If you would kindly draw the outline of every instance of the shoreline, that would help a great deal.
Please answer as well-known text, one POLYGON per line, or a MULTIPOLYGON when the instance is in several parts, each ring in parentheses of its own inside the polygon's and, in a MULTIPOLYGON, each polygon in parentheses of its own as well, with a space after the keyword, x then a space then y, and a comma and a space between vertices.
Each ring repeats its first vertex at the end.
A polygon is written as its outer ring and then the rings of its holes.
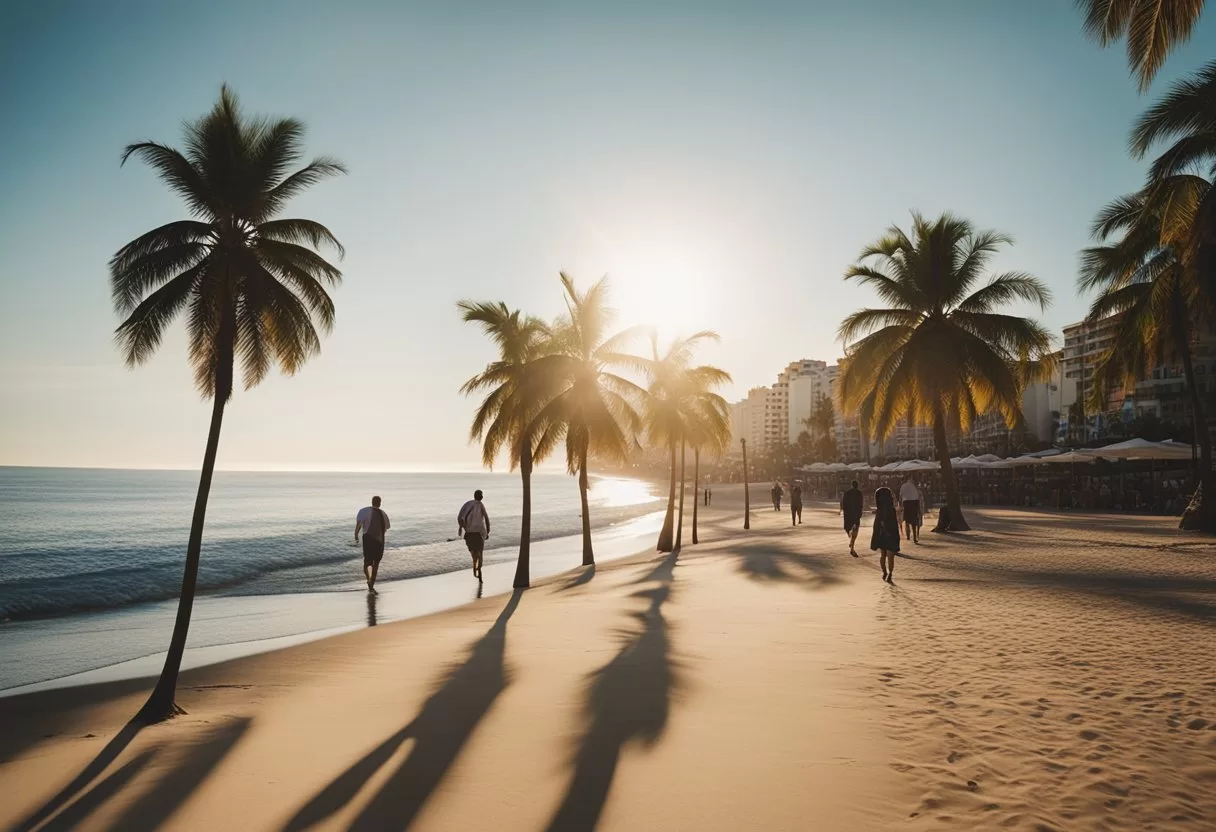
MULTIPOLYGON (((186 670, 333 636, 344 632, 432 614, 511 590, 516 563, 515 548, 501 547, 511 555, 484 565, 484 584, 480 585, 464 570, 378 582, 376 595, 370 596, 352 574, 352 586, 329 590, 266 594, 202 593, 195 598, 191 631, 182 667, 186 670)), ((0 629, 7 642, 7 660, 0 672, 0 698, 63 687, 156 676, 160 671, 177 607, 177 598, 60 616, 3 622, 0 629)), ((642 552, 661 524, 662 512, 648 512, 626 521, 592 530, 598 558, 608 562, 642 552)), ((579 560, 580 536, 565 536, 533 541, 531 563, 533 583, 568 569, 579 560)))

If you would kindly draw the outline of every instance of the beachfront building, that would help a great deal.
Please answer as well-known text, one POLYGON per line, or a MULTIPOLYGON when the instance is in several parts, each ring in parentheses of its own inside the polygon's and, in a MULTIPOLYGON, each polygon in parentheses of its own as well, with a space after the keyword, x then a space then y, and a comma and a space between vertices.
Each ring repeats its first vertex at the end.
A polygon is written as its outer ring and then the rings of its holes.
POLYGON ((750 389, 745 399, 730 405, 732 438, 730 453, 741 453, 741 440, 746 440, 749 448, 754 452, 760 452, 765 446, 765 423, 770 389, 765 387, 758 387, 750 389))
POLYGON ((811 432, 807 423, 822 401, 832 397, 836 366, 830 367, 823 361, 804 359, 788 365, 779 378, 779 384, 784 383, 788 392, 787 401, 787 442, 792 445, 796 443, 803 432, 811 432))
POLYGON ((1092 323, 1084 321, 1064 327, 1064 345, 1061 372, 1062 381, 1071 381, 1076 389, 1076 394, 1069 406, 1079 402, 1079 410, 1083 417, 1080 425, 1070 424, 1069 407, 1062 408, 1060 418, 1063 435, 1081 442, 1086 442, 1100 435, 1103 428, 1103 420, 1106 414, 1122 409, 1125 397, 1123 390, 1112 391, 1103 412, 1092 412, 1088 400, 1089 387, 1095 367, 1102 356, 1112 343, 1118 327, 1117 319, 1110 317, 1092 323))
MULTIPOLYGON (((1151 415, 1168 425, 1189 425, 1191 418, 1191 406, 1184 373, 1180 364, 1169 364, 1155 367, 1134 385, 1134 415, 1141 417, 1151 415)), ((1216 424, 1216 414, 1212 405, 1216 391, 1216 334, 1206 333, 1192 340, 1192 363, 1201 400, 1209 405, 1207 413, 1209 424, 1216 424)))

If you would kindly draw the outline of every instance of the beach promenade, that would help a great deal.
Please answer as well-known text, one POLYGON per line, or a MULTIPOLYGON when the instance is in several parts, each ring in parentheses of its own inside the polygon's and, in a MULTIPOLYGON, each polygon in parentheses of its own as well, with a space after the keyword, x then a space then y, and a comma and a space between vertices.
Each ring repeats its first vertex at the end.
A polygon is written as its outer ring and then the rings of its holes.
POLYGON ((742 532, 738 489, 720 487, 702 518, 702 543, 671 555, 645 555, 548 579, 526 592, 184 673, 177 698, 189 714, 136 732, 123 726, 145 697, 148 682, 125 682, 0 699, 0 829, 469 829, 522 830, 1205 829, 1216 825, 1216 683, 1209 654, 1216 601, 1216 546, 1174 529, 1169 518, 971 510, 974 532, 944 538, 931 534, 896 561, 895 586, 883 585, 863 527, 857 559, 850 558, 835 510, 811 502, 798 529, 754 492, 752 532, 742 532))

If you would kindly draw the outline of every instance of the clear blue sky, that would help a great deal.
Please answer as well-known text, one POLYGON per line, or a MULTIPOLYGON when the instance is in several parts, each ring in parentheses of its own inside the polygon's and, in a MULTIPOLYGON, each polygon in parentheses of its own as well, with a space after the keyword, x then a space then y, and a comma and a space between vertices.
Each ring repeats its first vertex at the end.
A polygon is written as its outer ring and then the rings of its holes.
MULTIPOLYGON (((724 340, 704 356, 735 374, 733 396, 770 381, 789 359, 838 357, 837 322, 872 298, 839 277, 861 247, 911 211, 952 210, 1018 240, 999 265, 1031 271, 1050 283, 1058 301, 1044 320, 1055 329, 1085 313, 1073 290, 1077 257, 1097 207, 1139 185, 1143 167, 1124 152, 1129 123, 1152 99, 1136 95, 1121 48, 1102 50, 1081 35, 1079 13, 1066 0, 773 3, 450 4, 259 2, 26 2, 7 5, 0 37, 0 194, 0 464, 193 467, 201 457, 209 411, 192 388, 179 328, 150 365, 128 372, 114 350, 106 264, 113 251, 138 234, 186 213, 146 167, 117 164, 124 144, 141 138, 179 143, 181 121, 205 113, 227 80, 250 112, 299 116, 309 124, 308 150, 343 158, 352 172, 299 198, 288 212, 327 223, 348 248, 336 328, 320 355, 293 379, 274 377, 230 405, 219 455, 223 467, 398 467, 475 462, 464 436, 472 405, 456 389, 491 357, 488 345, 453 310, 459 297, 499 299, 550 318, 562 309, 556 271, 566 269, 584 282, 609 273, 626 324, 657 322, 668 332, 715 327, 724 340)), ((1212 56, 1216 13, 1208 13, 1189 45, 1171 57, 1153 92, 1212 56)))

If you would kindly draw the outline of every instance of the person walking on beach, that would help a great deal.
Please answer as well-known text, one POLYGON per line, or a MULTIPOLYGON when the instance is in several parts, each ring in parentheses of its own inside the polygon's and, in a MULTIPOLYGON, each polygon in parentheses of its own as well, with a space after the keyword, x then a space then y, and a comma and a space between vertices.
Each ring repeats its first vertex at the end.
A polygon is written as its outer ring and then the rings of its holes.
POLYGON ((801 524, 802 504, 802 488, 800 484, 795 482, 791 490, 791 498, 790 503, 792 526, 801 524))
POLYGON ((363 568, 369 591, 373 591, 380 563, 383 556, 385 543, 385 532, 391 527, 386 513, 381 508, 381 496, 373 496, 371 505, 363 508, 357 514, 354 535, 356 544, 358 545, 360 532, 363 532, 363 568))
POLYGON ((781 509, 781 503, 783 494, 783 490, 779 482, 775 481, 771 490, 772 500, 773 500, 774 510, 779 512, 781 509))
POLYGON ((893 495, 888 487, 880 487, 875 493, 875 518, 870 549, 879 551, 883 580, 893 584, 894 555, 900 551, 900 530, 893 495))
POLYGON ((707 485, 704 490, 703 497, 704 495, 704 504, 707 508, 710 505, 712 493, 712 489, 707 485))
POLYGON ((459 535, 463 535, 473 562, 473 572, 478 581, 482 580, 481 570, 485 541, 490 532, 490 520, 483 502, 483 491, 475 490, 473 499, 463 505, 458 515, 459 535))
POLYGON ((854 480, 851 484, 851 488, 845 491, 840 502, 840 510, 844 518, 844 530, 849 539, 849 552, 854 557, 858 557, 854 547, 859 531, 863 510, 864 497, 858 486, 858 482, 854 480))
POLYGON ((900 486, 899 493, 903 511, 903 523, 905 539, 911 539, 915 544, 919 544, 919 532, 921 524, 921 495, 917 486, 910 477, 900 486))

